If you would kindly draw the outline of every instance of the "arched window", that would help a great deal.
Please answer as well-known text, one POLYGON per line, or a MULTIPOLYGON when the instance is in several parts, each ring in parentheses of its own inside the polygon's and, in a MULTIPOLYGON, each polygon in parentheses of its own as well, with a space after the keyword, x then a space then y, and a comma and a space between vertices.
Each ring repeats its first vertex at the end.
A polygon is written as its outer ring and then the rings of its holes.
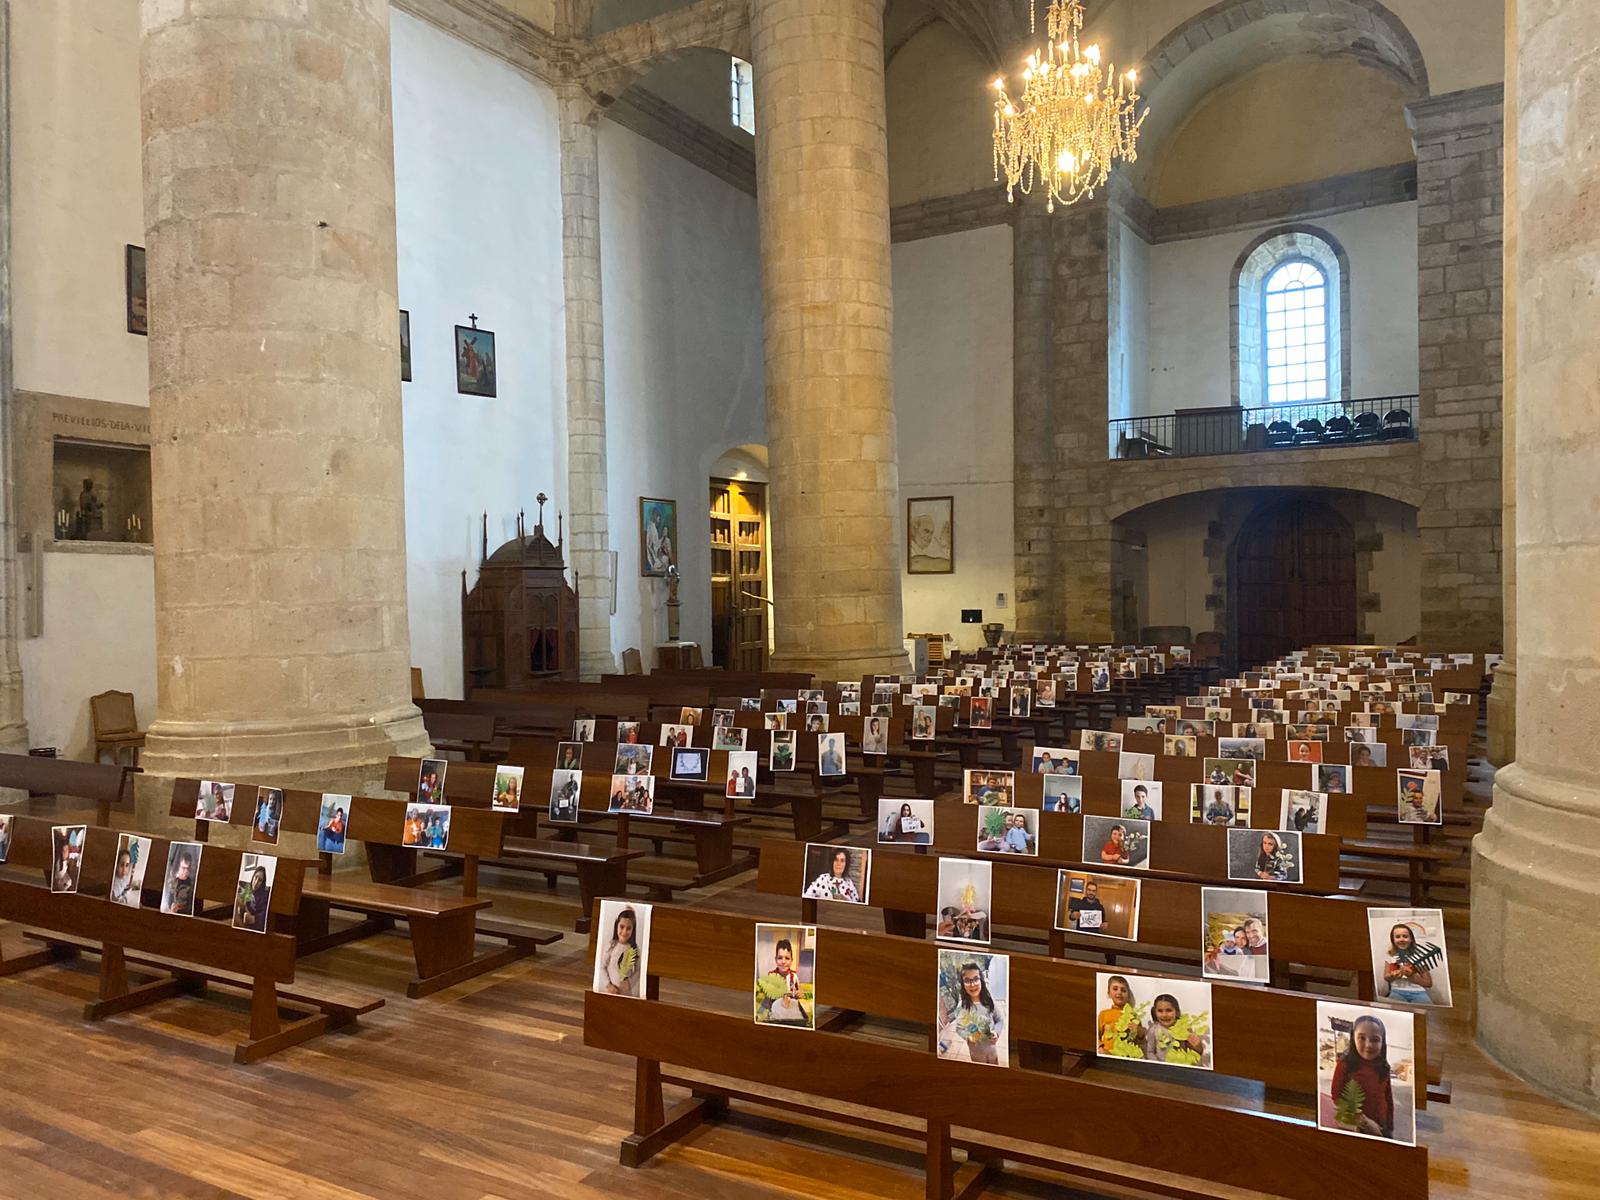
POLYGON ((1244 408, 1336 402, 1347 398, 1350 372, 1348 328, 1350 291, 1347 263, 1343 250, 1324 231, 1304 226, 1262 236, 1236 262, 1232 300, 1233 381, 1235 402, 1244 408))
POLYGON ((1328 332, 1327 278, 1321 268, 1308 259, 1295 257, 1282 260, 1267 276, 1263 298, 1265 396, 1267 404, 1318 402, 1328 400, 1328 332))

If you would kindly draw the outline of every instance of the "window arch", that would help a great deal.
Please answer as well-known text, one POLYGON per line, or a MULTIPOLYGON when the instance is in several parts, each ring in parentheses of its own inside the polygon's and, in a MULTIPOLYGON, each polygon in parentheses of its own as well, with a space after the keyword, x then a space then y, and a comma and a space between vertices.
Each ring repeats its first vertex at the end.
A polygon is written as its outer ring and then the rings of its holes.
POLYGON ((1231 297, 1234 401, 1242 407, 1336 402, 1349 396, 1349 282, 1347 260, 1342 248, 1325 232, 1307 226, 1267 234, 1249 247, 1236 264, 1231 297))

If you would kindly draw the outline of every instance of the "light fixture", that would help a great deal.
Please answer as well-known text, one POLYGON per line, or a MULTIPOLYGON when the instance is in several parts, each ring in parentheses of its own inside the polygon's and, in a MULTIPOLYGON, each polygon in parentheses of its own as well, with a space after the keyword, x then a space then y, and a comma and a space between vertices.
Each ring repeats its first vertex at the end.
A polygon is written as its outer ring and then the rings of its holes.
MULTIPOLYGON (((1045 44, 1028 56, 1021 74, 1022 94, 1013 101, 1003 76, 995 80, 993 154, 996 183, 1005 178, 1008 202, 1040 185, 1045 190, 1047 212, 1090 196, 1105 183, 1116 161, 1134 162, 1139 129, 1146 113, 1140 111, 1136 70, 1117 75, 1112 65, 1102 66, 1099 45, 1079 46, 1084 17, 1083 0, 1048 0, 1045 44)), ((1030 0, 1030 29, 1034 28, 1034 0, 1030 0)))

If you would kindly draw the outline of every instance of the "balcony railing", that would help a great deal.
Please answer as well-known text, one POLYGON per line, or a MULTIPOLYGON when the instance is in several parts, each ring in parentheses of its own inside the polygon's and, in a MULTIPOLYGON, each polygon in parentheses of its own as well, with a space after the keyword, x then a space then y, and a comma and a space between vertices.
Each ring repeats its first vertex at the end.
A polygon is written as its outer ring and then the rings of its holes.
POLYGON ((1404 395, 1296 405, 1279 405, 1244 409, 1232 407, 1184 410, 1174 413, 1109 421, 1109 457, 1113 458, 1191 457, 1247 452, 1360 445, 1415 439, 1419 412, 1418 395, 1404 395))

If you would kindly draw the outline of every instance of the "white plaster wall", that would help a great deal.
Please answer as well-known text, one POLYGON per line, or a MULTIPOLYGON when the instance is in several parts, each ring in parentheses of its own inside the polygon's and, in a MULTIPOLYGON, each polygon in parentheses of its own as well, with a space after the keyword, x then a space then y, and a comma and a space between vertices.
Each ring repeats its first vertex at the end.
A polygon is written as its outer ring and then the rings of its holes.
POLYGON ((983 608, 985 618, 1014 626, 1012 356, 1012 234, 1002 226, 897 244, 892 250, 895 313, 893 351, 902 514, 906 497, 954 495, 955 572, 948 575, 904 575, 903 608, 907 631, 957 634, 962 649, 974 649, 983 642, 978 625, 960 625, 961 608, 983 608))
POLYGON ((139 554, 58 552, 42 554, 44 611, 42 636, 21 641, 19 651, 24 678, 24 706, 31 746, 57 746, 65 757, 88 759, 93 754, 88 697, 108 689, 132 692, 138 718, 145 727, 154 716, 156 699, 154 629, 153 557, 139 554))
POLYGON ((605 121, 600 127, 601 229, 604 308, 610 538, 618 554, 617 611, 611 624, 616 651, 637 646, 650 666, 654 647, 666 638, 666 583, 640 575, 639 501, 642 496, 677 500, 682 638, 707 645, 710 636, 709 483, 713 463, 732 447, 766 442, 757 218, 755 199, 620 126, 605 121))
POLYGON ((1119 356, 1109 375, 1117 384, 1111 399, 1111 415, 1116 418, 1148 412, 1150 287, 1152 246, 1125 224, 1118 238, 1118 291, 1120 340, 1112 342, 1111 352, 1119 356))
MULTIPOLYGON (((1135 415, 1168 413, 1183 408, 1217 406, 1231 404, 1229 288, 1235 263, 1248 245, 1265 230, 1257 228, 1155 245, 1149 251, 1148 379, 1143 409, 1134 409, 1135 415)), ((1416 393, 1418 387, 1417 246, 1416 204, 1402 203, 1339 214, 1314 221, 1339 241, 1349 256, 1351 283, 1352 398, 1416 393)))
POLYGON ((461 696, 460 593, 464 568, 472 585, 479 559, 481 513, 488 512, 490 551, 513 535, 515 512, 525 508, 531 528, 541 490, 552 498, 545 512, 554 541, 556 510, 566 508, 564 341, 561 265, 558 127, 554 94, 506 64, 398 10, 391 14, 400 306, 410 311, 413 382, 403 383, 409 616, 413 663, 421 667, 429 695, 461 696), (454 371, 454 327, 473 313, 496 335, 498 398, 457 395, 454 371))

